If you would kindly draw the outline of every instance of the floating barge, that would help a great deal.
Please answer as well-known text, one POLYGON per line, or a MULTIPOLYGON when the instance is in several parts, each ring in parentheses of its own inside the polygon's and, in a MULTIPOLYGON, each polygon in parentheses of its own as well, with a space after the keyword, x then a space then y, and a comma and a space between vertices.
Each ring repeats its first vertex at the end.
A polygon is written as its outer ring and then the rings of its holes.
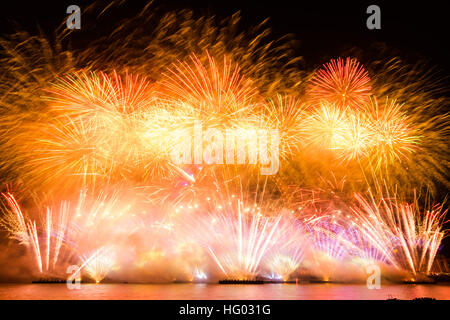
POLYGON ((226 279, 222 280, 219 280, 219 284, 263 284, 265 283, 264 280, 260 279, 247 279, 243 280, 235 279, 226 279))
POLYGON ((39 284, 53 284, 58 283, 56 284, 66 283, 67 281, 68 280, 57 278, 40 278, 40 279, 32 281, 32 283, 39 284))
POLYGON ((434 281, 438 283, 441 282, 450 282, 450 273, 443 273, 439 274, 435 274, 429 275, 429 278, 433 279, 434 281))

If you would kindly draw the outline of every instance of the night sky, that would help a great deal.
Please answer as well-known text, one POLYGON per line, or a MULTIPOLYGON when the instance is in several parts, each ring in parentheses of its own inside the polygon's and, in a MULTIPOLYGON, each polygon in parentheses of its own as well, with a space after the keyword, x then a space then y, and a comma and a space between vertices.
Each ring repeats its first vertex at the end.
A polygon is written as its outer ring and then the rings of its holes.
MULTIPOLYGON (((165 0, 154 2, 156 6, 169 10, 185 8, 194 9, 197 14, 214 14, 220 17, 227 17, 240 9, 244 24, 252 26, 269 17, 274 37, 292 33, 298 41, 297 54, 303 56, 308 63, 319 64, 334 56, 342 54, 355 47, 368 51, 377 51, 377 43, 384 43, 390 48, 397 50, 399 55, 412 61, 424 59, 439 67, 449 74, 450 64, 445 46, 448 41, 448 15, 450 11, 450 3, 446 1, 430 1, 424 2, 402 1, 309 1, 300 0, 294 1, 281 0, 273 1, 262 0, 258 1, 243 1, 231 0, 223 1, 189 0, 179 1, 165 0), (366 26, 366 8, 373 3, 381 7, 381 30, 368 30, 366 26)), ((37 30, 37 25, 46 32, 52 32, 59 23, 67 16, 65 12, 68 5, 77 4, 82 8, 87 6, 93 1, 46 1, 1 1, 0 7, 3 17, 1 24, 2 33, 8 33, 16 29, 14 23, 30 30, 37 30)), ((139 10, 147 1, 133 0, 124 4, 120 10, 124 17, 131 15, 139 10)))

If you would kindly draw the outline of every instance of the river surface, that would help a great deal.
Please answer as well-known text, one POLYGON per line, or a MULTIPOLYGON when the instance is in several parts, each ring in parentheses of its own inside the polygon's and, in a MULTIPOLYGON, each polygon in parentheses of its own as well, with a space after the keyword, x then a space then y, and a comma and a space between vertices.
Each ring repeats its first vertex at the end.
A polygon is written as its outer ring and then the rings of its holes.
POLYGON ((58 299, 107 299, 160 300, 237 299, 259 299, 263 300, 270 299, 276 300, 281 299, 304 300, 337 300, 341 299, 350 300, 382 300, 390 298, 405 299, 413 299, 419 297, 428 297, 432 298, 450 300, 450 284, 430 285, 418 285, 382 284, 380 289, 368 289, 365 285, 351 284, 278 284, 250 285, 192 284, 81 284, 79 289, 70 289, 64 284, 0 284, 0 300, 11 299, 30 299, 34 300, 43 299, 47 300, 58 299))

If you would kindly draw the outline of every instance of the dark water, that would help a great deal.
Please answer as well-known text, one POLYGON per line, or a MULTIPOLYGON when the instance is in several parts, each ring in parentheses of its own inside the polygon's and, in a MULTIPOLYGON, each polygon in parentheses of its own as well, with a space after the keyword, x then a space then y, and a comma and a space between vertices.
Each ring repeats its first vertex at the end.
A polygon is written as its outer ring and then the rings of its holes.
POLYGON ((429 297, 450 300, 450 284, 434 285, 382 285, 380 289, 369 290, 365 285, 333 284, 281 284, 247 285, 192 284, 82 284, 80 289, 69 290, 65 284, 0 284, 0 299, 128 299, 159 299, 163 300, 182 299, 276 299, 292 299, 303 300, 326 299, 385 299, 389 298, 406 299, 412 299, 418 297, 429 297))

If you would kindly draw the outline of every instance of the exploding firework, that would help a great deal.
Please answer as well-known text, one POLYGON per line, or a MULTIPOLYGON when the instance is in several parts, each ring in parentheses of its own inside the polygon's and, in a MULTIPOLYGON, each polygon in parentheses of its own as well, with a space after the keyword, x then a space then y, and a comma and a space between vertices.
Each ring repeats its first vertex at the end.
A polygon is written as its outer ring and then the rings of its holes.
POLYGON ((421 138, 418 133, 409 123, 409 119, 406 113, 402 111, 402 105, 393 100, 387 100, 381 108, 375 99, 374 99, 372 104, 373 108, 369 113, 371 118, 369 126, 370 130, 372 151, 371 158, 376 169, 382 167, 386 168, 391 164, 407 159, 409 155, 417 151, 421 138))
POLYGON ((368 102, 371 91, 370 79, 368 73, 360 63, 355 59, 348 58, 344 59, 341 58, 335 59, 324 65, 322 69, 318 70, 310 82, 308 94, 313 101, 319 102, 322 100, 341 106, 346 107, 360 108, 368 102))
POLYGON ((219 63, 206 52, 207 59, 207 63, 203 64, 201 60, 195 55, 191 55, 189 62, 180 62, 176 64, 170 69, 161 83, 163 87, 161 90, 170 99, 182 101, 183 105, 193 108, 199 116, 213 117, 217 112, 222 122, 229 116, 236 116, 247 111, 253 107, 257 92, 252 86, 250 81, 244 78, 238 66, 230 61, 227 57, 223 57, 223 61, 219 63))
POLYGON ((263 116, 258 117, 254 116, 254 122, 257 123, 259 122, 261 127, 266 128, 270 128, 278 130, 280 134, 280 158, 289 159, 298 152, 304 144, 305 134, 304 124, 308 118, 307 107, 301 101, 289 96, 277 95, 276 99, 269 99, 262 111, 263 116))
POLYGON ((22 244, 28 245, 30 240, 25 219, 20 207, 13 195, 9 193, 2 193, 3 197, 7 200, 10 210, 6 210, 6 212, 0 219, 0 224, 8 233, 11 239, 15 240, 22 244))
POLYGON ((115 70, 111 75, 101 72, 80 72, 62 77, 55 82, 47 91, 50 95, 46 98, 50 103, 50 107, 59 114, 68 114, 81 117, 86 117, 91 121, 95 121, 104 122, 109 125, 113 123, 114 114, 129 114, 146 108, 152 102, 152 87, 149 81, 145 77, 134 76, 127 73, 121 77, 115 70))
MULTIPOLYGON (((145 78, 128 74, 121 76, 114 71, 110 76, 101 72, 79 73, 59 79, 48 91, 50 95, 48 99, 50 106, 59 118, 63 117, 63 122, 55 125, 56 130, 68 127, 68 134, 55 132, 50 137, 43 141, 49 152, 37 149, 39 154, 61 154, 67 163, 58 167, 65 168, 71 165, 83 164, 79 170, 70 169, 76 175, 91 175, 95 177, 103 177, 106 183, 118 178, 126 178, 124 172, 131 170, 143 161, 150 159, 142 143, 140 126, 143 122, 145 113, 152 109, 154 97, 150 82, 145 78), (93 170, 86 170, 86 163, 94 166, 93 170), (72 152, 73 156, 68 155, 63 152, 72 152)), ((38 145, 43 140, 37 140, 38 145)))
POLYGON ((315 110, 305 121, 305 129, 307 132, 306 140, 311 147, 315 147, 321 150, 330 150, 337 154, 337 158, 340 158, 346 161, 362 158, 367 154, 371 146, 371 136, 370 131, 363 117, 356 112, 348 108, 343 108, 338 106, 325 103, 315 110))
POLYGON ((97 181, 108 181, 114 166, 113 160, 108 157, 106 147, 109 139, 96 126, 89 126, 82 122, 75 121, 69 118, 59 120, 45 128, 41 129, 41 134, 30 141, 30 145, 32 152, 30 156, 31 158, 24 166, 24 178, 32 185, 40 185, 44 188, 56 190, 67 190, 71 191, 79 187, 95 186, 97 181))
POLYGON ((171 164, 169 155, 174 145, 179 144, 180 136, 175 133, 186 126, 185 115, 172 106, 160 101, 156 103, 150 83, 144 78, 135 77, 127 73, 121 77, 114 71, 111 76, 104 73, 89 72, 70 75, 62 78, 48 89, 49 95, 46 99, 51 109, 50 113, 55 115, 56 120, 48 120, 47 127, 38 126, 27 128, 27 135, 22 140, 26 140, 28 151, 24 151, 22 157, 26 160, 22 167, 26 181, 32 185, 39 185, 45 189, 72 191, 81 188, 95 189, 97 185, 101 185, 125 180, 145 182, 152 178, 171 176, 184 173, 182 169, 171 164), (34 130, 40 132, 36 137, 34 130))

